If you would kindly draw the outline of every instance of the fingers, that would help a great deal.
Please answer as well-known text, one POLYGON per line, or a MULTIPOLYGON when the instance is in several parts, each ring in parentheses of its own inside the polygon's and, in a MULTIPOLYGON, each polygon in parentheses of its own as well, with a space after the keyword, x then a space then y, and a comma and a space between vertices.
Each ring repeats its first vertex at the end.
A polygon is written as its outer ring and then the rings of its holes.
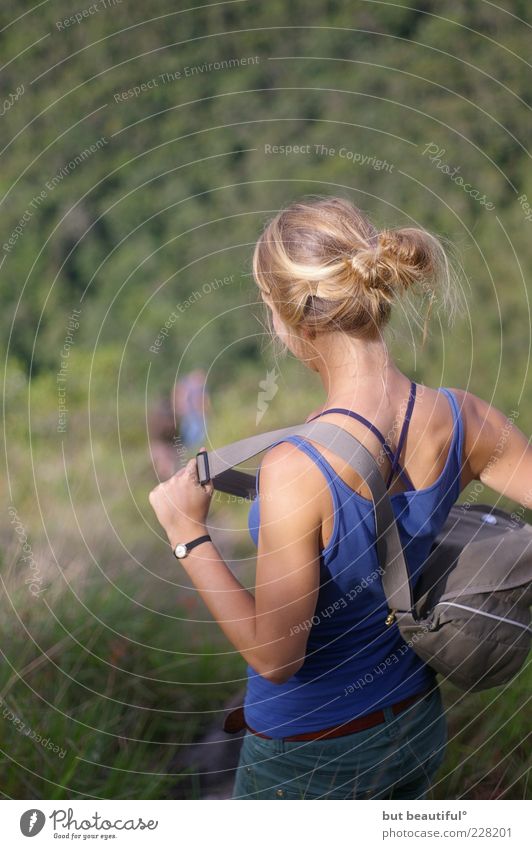
MULTIPOLYGON (((188 462, 184 468, 184 472, 187 476, 196 486, 200 486, 205 493, 212 496, 214 491, 214 487, 211 481, 201 484, 199 480, 197 468, 196 459, 192 457, 188 462)), ((203 446, 200 450, 207 450, 203 446)))
POLYGON ((195 459, 190 459, 185 468, 185 473, 189 479, 197 486, 200 485, 198 477, 197 468, 195 459))

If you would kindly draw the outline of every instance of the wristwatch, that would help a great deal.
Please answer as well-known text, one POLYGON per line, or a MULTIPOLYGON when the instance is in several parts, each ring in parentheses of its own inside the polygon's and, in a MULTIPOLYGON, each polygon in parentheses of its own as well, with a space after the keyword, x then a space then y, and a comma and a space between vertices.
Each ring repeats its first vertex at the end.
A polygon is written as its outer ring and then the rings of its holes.
POLYGON ((197 546, 204 542, 208 541, 212 541, 210 535, 206 534, 199 537, 189 542, 185 543, 178 543, 173 550, 173 552, 176 558, 181 559, 185 558, 192 549, 197 546))

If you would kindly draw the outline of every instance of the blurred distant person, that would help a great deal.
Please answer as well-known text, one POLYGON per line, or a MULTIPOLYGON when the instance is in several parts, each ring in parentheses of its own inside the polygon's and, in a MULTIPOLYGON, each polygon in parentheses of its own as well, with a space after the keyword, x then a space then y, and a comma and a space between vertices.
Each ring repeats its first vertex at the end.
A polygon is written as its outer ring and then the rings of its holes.
POLYGON ((186 448, 195 449, 201 445, 205 436, 205 418, 210 408, 210 401, 206 387, 206 374, 203 368, 197 368, 188 373, 175 384, 173 402, 176 417, 179 421, 179 431, 181 440, 186 448))
POLYGON ((174 418, 172 407, 172 397, 167 399, 161 398, 149 409, 147 419, 150 455, 158 480, 166 480, 176 472, 179 466, 175 445, 178 426, 174 418))

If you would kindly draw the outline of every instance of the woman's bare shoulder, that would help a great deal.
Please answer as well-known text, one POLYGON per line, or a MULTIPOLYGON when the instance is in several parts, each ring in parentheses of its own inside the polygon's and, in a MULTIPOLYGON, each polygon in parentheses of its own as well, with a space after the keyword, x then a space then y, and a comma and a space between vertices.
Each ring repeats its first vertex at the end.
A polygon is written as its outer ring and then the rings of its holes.
POLYGON ((500 453, 501 441, 507 441, 510 432, 517 432, 515 421, 519 414, 515 409, 505 413, 491 402, 469 391, 458 388, 451 388, 458 401, 463 423, 465 453, 473 478, 478 479, 482 471, 496 453, 500 453))
POLYGON ((299 476, 310 472, 319 471, 312 459, 292 442, 285 441, 277 444, 266 451, 260 465, 261 477, 267 476, 269 481, 275 484, 280 482, 284 479, 297 480, 299 476))
POLYGON ((259 488, 261 497, 271 500, 276 500, 279 505, 286 505, 286 498, 290 503, 290 507, 309 507, 313 504, 316 509, 320 506, 327 486, 325 479, 318 466, 308 454, 291 442, 282 442, 275 445, 266 452, 260 464, 260 475, 259 488))
POLYGON ((460 411, 464 419, 471 425, 471 429, 475 432, 486 425, 497 428, 506 422, 511 421, 515 418, 516 411, 512 411, 509 415, 497 408, 494 404, 471 392, 460 388, 449 388, 456 398, 459 403, 460 411))

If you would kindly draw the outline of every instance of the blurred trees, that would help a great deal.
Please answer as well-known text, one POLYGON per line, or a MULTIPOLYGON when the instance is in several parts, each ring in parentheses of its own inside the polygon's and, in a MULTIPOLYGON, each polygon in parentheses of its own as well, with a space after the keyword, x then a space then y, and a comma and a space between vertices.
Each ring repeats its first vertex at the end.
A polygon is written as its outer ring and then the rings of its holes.
MULTIPOLYGON (((57 369, 68 313, 83 303, 76 345, 89 350, 109 344, 124 352, 124 367, 140 380, 156 360, 155 379, 166 385, 184 355, 186 363, 214 366, 209 380, 220 383, 242 359, 260 357, 261 334, 252 305, 257 297, 250 274, 252 246, 266 219, 277 209, 303 193, 344 193, 384 224, 419 222, 455 242, 463 263, 468 310, 474 318, 466 343, 471 351, 473 390, 488 393, 492 375, 476 379, 475 363, 501 355, 501 372, 517 382, 526 377, 517 361, 528 353, 527 281, 523 273, 531 261, 530 226, 516 198, 531 189, 527 143, 531 130, 528 52, 527 5, 511 2, 506 10, 482 3, 422 2, 416 7, 358 2, 229 3, 187 11, 151 0, 138 7, 123 1, 66 26, 63 21, 77 12, 68 1, 32 8, 10 0, 0 10, 4 93, 24 85, 24 95, 2 116, 1 188, 3 245, 29 211, 15 244, 4 255, 0 307, 2 337, 10 336, 10 351, 35 372, 57 369), (444 152, 440 159, 495 205, 490 213, 423 153, 431 142, 444 152), (183 310, 158 357, 148 349, 173 310, 197 291, 203 295, 183 310), (393 164, 391 172, 357 164, 338 153, 341 148, 393 164), (285 156, 265 153, 265 144, 310 144, 310 154, 285 156), (500 328, 499 307, 504 317, 504 346, 492 347, 500 328), (232 285, 208 288, 212 281, 233 274, 232 285), (204 69, 206 65, 230 60, 232 67, 204 69), (315 153, 315 145, 336 149, 334 155, 315 153), (44 191, 37 209, 30 205, 44 191)), ((448 382, 464 384, 463 361, 447 351, 448 382)))

